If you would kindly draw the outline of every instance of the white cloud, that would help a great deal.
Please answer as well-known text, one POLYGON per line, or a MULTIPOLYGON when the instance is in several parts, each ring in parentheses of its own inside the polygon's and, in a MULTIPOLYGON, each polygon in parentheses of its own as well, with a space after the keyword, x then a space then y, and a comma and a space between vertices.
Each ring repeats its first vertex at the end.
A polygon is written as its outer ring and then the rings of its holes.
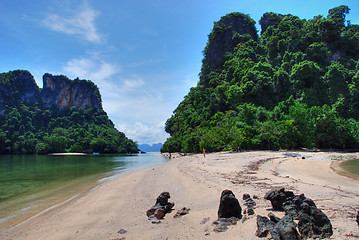
POLYGON ((131 79, 127 79, 122 82, 124 82, 124 86, 125 90, 135 89, 140 87, 144 85, 145 83, 140 77, 136 76, 133 76, 135 77, 131 79))
POLYGON ((88 58, 80 57, 82 58, 77 58, 69 60, 63 68, 66 73, 70 76, 74 78, 78 77, 94 81, 101 84, 104 80, 109 78, 116 74, 120 71, 120 67, 114 64, 108 63, 102 60, 92 58, 88 58))
POLYGON ((118 129, 126 134, 127 137, 136 141, 140 144, 145 144, 143 143, 149 144, 160 143, 158 142, 164 143, 164 142, 169 136, 164 130, 164 123, 160 123, 156 125, 146 125, 140 122, 137 122, 131 126, 129 126, 126 124, 118 124, 118 129))
POLYGON ((99 34, 95 25, 95 21, 99 13, 90 7, 88 3, 84 2, 80 8, 75 10, 70 11, 70 14, 65 15, 53 14, 48 14, 47 17, 43 20, 43 24, 51 29, 55 31, 64 33, 70 35, 75 35, 90 42, 95 43, 101 43, 103 40, 103 35, 99 34))

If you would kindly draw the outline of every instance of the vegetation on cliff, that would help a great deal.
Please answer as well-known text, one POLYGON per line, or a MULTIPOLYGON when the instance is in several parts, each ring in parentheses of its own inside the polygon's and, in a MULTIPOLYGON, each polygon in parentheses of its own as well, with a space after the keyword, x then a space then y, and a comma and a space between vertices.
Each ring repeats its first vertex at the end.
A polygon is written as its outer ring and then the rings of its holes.
POLYGON ((358 148, 359 134, 359 26, 346 21, 346 16, 350 11, 349 7, 343 5, 329 10, 327 17, 316 16, 309 20, 304 20, 292 15, 282 15, 274 13, 265 13, 260 21, 262 29, 260 38, 254 31, 255 23, 247 14, 233 13, 221 18, 220 22, 215 22, 206 47, 198 85, 192 88, 167 121, 165 129, 171 136, 162 147, 162 151, 200 152, 203 147, 208 151, 251 149, 333 148, 358 148))
POLYGON ((93 82, 85 80, 71 80, 64 76, 53 76, 49 74, 44 74, 44 89, 39 89, 29 71, 17 70, 0 74, 0 154, 23 153, 75 152, 92 151, 104 153, 126 153, 138 151, 137 144, 126 137, 124 133, 117 131, 101 105, 101 98, 98 89, 93 82))

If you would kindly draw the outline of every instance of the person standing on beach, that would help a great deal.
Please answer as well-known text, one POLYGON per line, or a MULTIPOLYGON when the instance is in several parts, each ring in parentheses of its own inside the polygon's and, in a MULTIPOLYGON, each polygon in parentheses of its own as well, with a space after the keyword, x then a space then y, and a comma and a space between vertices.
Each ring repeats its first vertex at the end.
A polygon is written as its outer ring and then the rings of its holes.
POLYGON ((203 148, 203 153, 205 159, 205 148, 203 148))

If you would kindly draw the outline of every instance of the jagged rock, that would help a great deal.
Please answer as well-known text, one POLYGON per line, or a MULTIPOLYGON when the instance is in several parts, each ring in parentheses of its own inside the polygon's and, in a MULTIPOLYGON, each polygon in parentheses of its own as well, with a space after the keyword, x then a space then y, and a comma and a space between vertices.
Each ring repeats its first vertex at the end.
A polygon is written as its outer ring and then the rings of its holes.
POLYGON ((258 237, 265 237, 274 230, 275 222, 274 222, 270 220, 266 217, 258 215, 257 216, 257 227, 256 234, 254 234, 258 237))
POLYGON ((184 215, 188 214, 190 210, 189 208, 183 207, 182 209, 178 210, 176 214, 175 213, 174 218, 177 218, 184 215))
POLYGON ((218 218, 226 218, 235 217, 239 219, 243 218, 242 217, 241 212, 242 210, 240 205, 237 199, 231 190, 223 190, 221 194, 220 203, 218 213, 218 218))
POLYGON ((297 240, 301 239, 301 238, 296 228, 296 226, 292 218, 288 215, 286 215, 277 223, 276 223, 275 227, 280 237, 279 239, 282 240, 297 240))
POLYGON ((358 214, 356 220, 356 221, 358 224, 359 226, 359 212, 358 210, 358 214))
POLYGON ((282 211, 284 210, 283 206, 285 202, 292 200, 295 196, 293 192, 289 191, 285 191, 284 188, 280 188, 276 189, 273 189, 266 193, 265 197, 263 197, 267 200, 271 201, 271 203, 274 211, 275 210, 282 211))
POLYGON ((251 198, 249 194, 243 194, 244 205, 247 206, 247 209, 244 211, 248 213, 248 215, 254 215, 254 207, 256 206, 256 202, 251 198))
POLYGON ((333 233, 332 227, 331 223, 329 219, 321 210, 306 203, 302 203, 300 207, 299 219, 298 226, 299 231, 302 237, 309 238, 329 238, 333 233))
POLYGON ((272 237, 272 239, 277 240, 297 240, 301 239, 296 228, 296 226, 293 220, 289 215, 285 216, 281 219, 277 218, 272 213, 269 220, 269 218, 258 215, 257 218, 257 227, 256 236, 261 237, 267 237, 268 233, 270 233, 272 237))
POLYGON ((165 215, 166 214, 171 211, 174 205, 174 203, 170 202, 168 202, 168 200, 170 197, 170 196, 169 192, 162 192, 157 198, 154 206, 146 212, 147 215, 152 222, 153 223, 160 223, 155 219, 163 219, 165 215))
POLYGON ((317 208, 313 200, 305 197, 304 194, 298 195, 294 195, 294 193, 289 191, 285 191, 283 187, 280 189, 274 189, 270 191, 265 195, 265 199, 270 200, 274 209, 277 210, 285 211, 286 215, 291 217, 291 218, 299 220, 298 227, 300 235, 304 238, 326 238, 330 237, 333 233, 332 227, 331 223, 329 219, 321 210, 317 208))

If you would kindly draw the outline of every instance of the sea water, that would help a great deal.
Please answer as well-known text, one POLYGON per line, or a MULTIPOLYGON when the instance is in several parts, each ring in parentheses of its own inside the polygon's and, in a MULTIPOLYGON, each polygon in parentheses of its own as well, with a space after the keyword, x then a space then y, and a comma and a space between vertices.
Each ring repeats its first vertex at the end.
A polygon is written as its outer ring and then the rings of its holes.
POLYGON ((0 155, 0 230, 6 229, 54 205, 59 204, 92 188, 98 184, 99 180, 162 163, 168 160, 158 153, 148 153, 146 154, 118 155, 68 155, 55 156, 43 155, 0 155))
POLYGON ((351 175, 354 177, 359 179, 359 159, 355 159, 351 160, 348 160, 343 162, 340 166, 351 175))

